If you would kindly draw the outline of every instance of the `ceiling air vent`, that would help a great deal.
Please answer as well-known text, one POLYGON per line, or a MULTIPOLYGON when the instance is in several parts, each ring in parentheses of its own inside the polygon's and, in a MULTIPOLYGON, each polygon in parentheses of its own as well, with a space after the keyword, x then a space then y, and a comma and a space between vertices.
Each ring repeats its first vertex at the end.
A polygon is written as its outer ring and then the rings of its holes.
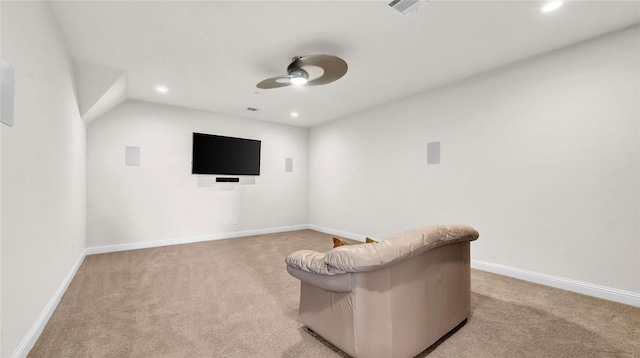
POLYGON ((258 111, 258 108, 252 107, 247 107, 246 110, 249 111, 254 112, 258 111))
POLYGON ((394 0, 388 4, 390 7, 395 9, 402 14, 406 16, 413 14, 419 7, 427 2, 427 0, 394 0))

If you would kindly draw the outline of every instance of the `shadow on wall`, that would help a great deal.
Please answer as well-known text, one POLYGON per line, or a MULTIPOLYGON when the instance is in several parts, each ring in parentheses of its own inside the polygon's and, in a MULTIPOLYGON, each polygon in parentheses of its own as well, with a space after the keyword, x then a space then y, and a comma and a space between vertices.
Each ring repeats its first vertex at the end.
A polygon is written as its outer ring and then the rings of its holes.
POLYGON ((246 190, 247 187, 244 185, 253 185, 257 182, 254 176, 246 177, 237 177, 239 182, 217 182, 217 178, 215 176, 205 175, 196 175, 197 179, 197 188, 211 189, 225 191, 230 191, 234 190, 238 191, 242 190, 246 190))

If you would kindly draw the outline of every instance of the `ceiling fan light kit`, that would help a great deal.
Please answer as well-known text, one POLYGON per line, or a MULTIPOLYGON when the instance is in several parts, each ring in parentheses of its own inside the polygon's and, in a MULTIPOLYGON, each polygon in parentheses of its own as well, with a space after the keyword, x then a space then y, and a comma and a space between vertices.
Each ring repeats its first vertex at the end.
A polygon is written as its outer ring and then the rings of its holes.
POLYGON ((309 78, 308 72, 302 69, 297 69, 297 68, 289 71, 289 82, 294 85, 302 85, 307 83, 308 81, 308 76, 309 78))
POLYGON ((283 75, 269 78, 259 82, 256 86, 262 89, 270 89, 284 87, 292 85, 300 85, 311 86, 328 84, 337 80, 344 76, 348 69, 347 63, 339 57, 328 55, 311 55, 309 56, 298 56, 293 58, 291 63, 287 68, 287 75, 283 75), (320 77, 309 79, 309 73, 303 68, 306 66, 313 66, 322 68, 323 73, 320 77))

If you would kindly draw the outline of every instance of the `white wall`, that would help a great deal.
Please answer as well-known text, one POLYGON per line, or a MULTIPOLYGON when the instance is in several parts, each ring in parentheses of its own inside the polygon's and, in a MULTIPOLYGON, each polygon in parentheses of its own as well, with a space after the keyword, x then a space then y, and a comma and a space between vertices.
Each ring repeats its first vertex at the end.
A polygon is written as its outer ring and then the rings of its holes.
MULTIPOLYGON (((2 286, 1 282, 2 272, 2 224, 1 226, 2 218, 2 205, 0 204, 0 355, 2 352, 2 313, 1 315, 2 309, 2 286)), ((1 23, 2 19, 2 6, 0 3, 0 58, 2 55, 2 41, 1 37, 2 31, 1 23)), ((2 162, 0 158, 0 203, 2 202, 2 162)), ((2 132, 4 125, 0 123, 0 157, 1 159, 2 147, 2 142, 1 140, 2 136, 2 132)))
POLYGON ((2 57, 15 68, 15 123, 13 127, 3 127, 1 133, 1 192, 2 288, 1 299, 2 357, 10 357, 36 321, 83 251, 85 242, 86 194, 86 160, 85 127, 79 115, 74 93, 70 59, 46 2, 3 2, 1 18, 2 57))
POLYGON ((310 132, 310 224, 382 239, 395 233, 429 224, 463 222, 477 228, 482 235, 472 248, 473 259, 633 292, 640 292, 639 188, 640 28, 632 28, 504 68, 439 89, 381 106, 350 117, 312 128, 310 132), (427 142, 441 141, 441 165, 426 165, 427 142))
POLYGON ((275 124, 138 101, 127 101, 88 125, 88 223, 87 246, 95 246, 154 241, 306 224, 308 203, 308 129, 275 124), (225 190, 225 186, 205 182, 212 176, 191 175, 192 132, 208 133, 261 140, 261 175, 255 179, 255 184, 234 186, 232 190, 225 190), (140 146, 141 163, 139 167, 125 166, 125 146, 140 146), (285 172, 285 157, 294 158, 294 172, 285 172))

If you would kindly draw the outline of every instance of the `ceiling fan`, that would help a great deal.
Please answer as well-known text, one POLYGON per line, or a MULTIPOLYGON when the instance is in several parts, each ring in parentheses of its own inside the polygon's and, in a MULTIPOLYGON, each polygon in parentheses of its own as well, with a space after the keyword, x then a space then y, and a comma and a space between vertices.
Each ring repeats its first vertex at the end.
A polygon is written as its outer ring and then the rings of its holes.
POLYGON ((270 89, 294 85, 300 85, 311 86, 327 84, 335 81, 344 76, 348 68, 347 63, 339 57, 328 55, 310 55, 308 56, 297 56, 292 59, 292 63, 287 68, 287 74, 266 79, 258 83, 257 87, 263 89, 270 89), (309 66, 322 67, 323 73, 320 77, 309 79, 309 73, 303 68, 309 66))

